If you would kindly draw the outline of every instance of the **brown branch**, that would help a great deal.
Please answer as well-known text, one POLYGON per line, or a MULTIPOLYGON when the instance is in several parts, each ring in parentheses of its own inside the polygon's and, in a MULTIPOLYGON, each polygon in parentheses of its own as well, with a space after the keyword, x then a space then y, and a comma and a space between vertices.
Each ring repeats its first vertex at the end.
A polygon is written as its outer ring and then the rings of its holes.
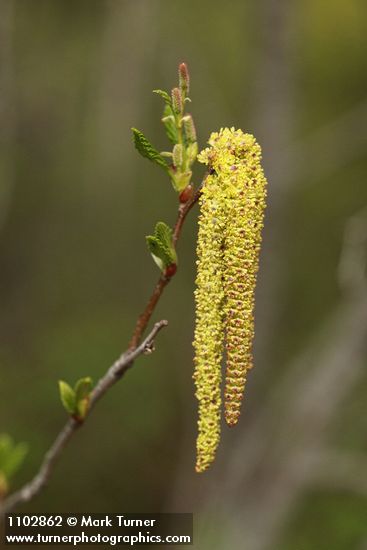
MULTIPOLYGON (((0 512, 5 513, 9 512, 21 503, 27 502, 39 493, 46 484, 58 459, 74 434, 82 424, 82 423, 70 417, 46 454, 39 470, 33 479, 22 488, 8 497, 2 504, 0 512)), ((164 319, 156 323, 147 338, 134 350, 123 353, 108 370, 104 376, 100 379, 91 395, 90 407, 88 415, 96 403, 113 385, 117 383, 130 367, 138 356, 149 353, 153 350, 154 340, 159 331, 168 324, 164 319)))
MULTIPOLYGON (((139 317, 136 324, 132 338, 129 345, 129 350, 134 350, 138 345, 150 320, 152 314, 164 290, 171 278, 163 274, 162 274, 158 280, 143 312, 139 317)), ((186 203, 180 205, 176 222, 173 231, 173 243, 176 245, 181 233, 183 225, 187 215, 191 209, 198 200, 201 192, 201 185, 194 195, 193 198, 186 203)))
MULTIPOLYGON (((164 289, 171 277, 162 274, 157 283, 143 313, 139 317, 128 350, 121 355, 98 382, 91 395, 88 415, 98 401, 112 386, 116 384, 133 364, 135 359, 142 354, 148 354, 154 350, 154 340, 157 334, 163 327, 167 326, 168 322, 163 320, 155 324, 149 335, 141 342, 142 336, 146 329, 150 319, 164 289)), ((33 479, 18 491, 12 494, 0 504, 0 520, 2 514, 9 512, 21 503, 27 502, 39 493, 47 483, 55 464, 70 440, 82 423, 74 418, 70 418, 59 433, 54 442, 45 456, 38 472, 33 479)), ((186 216, 197 201, 201 192, 201 185, 192 198, 184 204, 180 204, 177 219, 173 231, 173 243, 176 245, 181 233, 186 216)))

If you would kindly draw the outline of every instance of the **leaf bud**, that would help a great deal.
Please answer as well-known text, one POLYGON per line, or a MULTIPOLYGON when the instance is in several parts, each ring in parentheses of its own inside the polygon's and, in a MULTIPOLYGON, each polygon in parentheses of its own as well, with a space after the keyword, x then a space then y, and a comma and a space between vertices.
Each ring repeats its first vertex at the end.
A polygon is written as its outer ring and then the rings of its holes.
POLYGON ((187 114, 182 119, 184 127, 185 135, 188 142, 192 143, 197 141, 197 137, 196 130, 191 114, 187 114))

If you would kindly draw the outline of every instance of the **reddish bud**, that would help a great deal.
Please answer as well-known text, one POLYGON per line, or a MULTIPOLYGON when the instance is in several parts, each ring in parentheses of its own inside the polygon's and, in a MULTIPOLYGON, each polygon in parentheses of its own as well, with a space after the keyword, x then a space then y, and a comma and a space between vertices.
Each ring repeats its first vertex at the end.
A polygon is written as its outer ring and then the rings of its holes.
POLYGON ((183 101, 181 92, 179 88, 174 88, 172 91, 172 103, 173 111, 177 114, 179 114, 183 112, 183 101))
POLYGON ((173 263, 166 267, 166 268, 164 272, 165 277, 170 278, 176 273, 177 269, 177 264, 173 263))
POLYGON ((79 424, 83 424, 84 420, 84 419, 79 416, 80 415, 75 414, 71 415, 71 416, 75 422, 77 422, 79 424))
POLYGON ((188 69, 186 64, 182 62, 179 66, 179 86, 184 96, 185 96, 189 93, 190 79, 188 69))
POLYGON ((190 184, 180 193, 179 197, 179 201, 182 203, 185 203, 189 201, 193 196, 193 192, 194 190, 192 185, 190 184))

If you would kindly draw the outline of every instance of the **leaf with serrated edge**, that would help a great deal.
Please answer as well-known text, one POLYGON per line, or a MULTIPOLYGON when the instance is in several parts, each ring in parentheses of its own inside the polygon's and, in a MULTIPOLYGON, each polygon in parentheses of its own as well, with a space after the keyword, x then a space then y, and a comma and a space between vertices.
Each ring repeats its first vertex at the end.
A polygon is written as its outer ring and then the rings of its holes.
POLYGON ((147 236, 146 239, 148 248, 155 262, 162 271, 167 267, 173 263, 175 263, 175 255, 172 254, 172 250, 168 247, 155 236, 147 236))
POLYGON ((155 236, 163 243, 170 247, 172 243, 172 229, 165 223, 161 221, 156 223, 155 230, 155 236))
POLYGON ((153 94, 154 93, 161 96, 168 105, 171 105, 171 98, 169 94, 165 91, 158 89, 154 90, 153 89, 153 94))
POLYGON ((148 248, 152 256, 154 261, 161 271, 163 271, 167 265, 167 261, 168 259, 165 253, 164 248, 162 251, 162 246, 159 240, 154 236, 146 236, 146 240, 148 248))
POLYGON ((166 253, 169 257, 170 263, 177 263, 177 257, 174 245, 173 244, 173 234, 172 230, 168 225, 163 222, 158 222, 155 227, 155 236, 160 242, 166 253))
POLYGON ((142 156, 154 162, 163 168, 167 170, 167 164, 165 160, 144 135, 144 134, 135 128, 132 128, 133 136, 135 147, 142 156))

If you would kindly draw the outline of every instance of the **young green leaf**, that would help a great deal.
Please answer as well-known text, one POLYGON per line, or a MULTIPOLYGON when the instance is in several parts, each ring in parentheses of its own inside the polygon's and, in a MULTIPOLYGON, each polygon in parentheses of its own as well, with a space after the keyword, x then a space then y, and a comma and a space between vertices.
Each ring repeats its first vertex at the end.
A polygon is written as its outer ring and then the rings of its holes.
POLYGON ((76 414, 77 419, 81 421, 85 419, 87 413, 89 408, 90 399, 88 397, 84 399, 82 399, 77 403, 76 414))
POLYGON ((191 180, 192 174, 191 170, 184 172, 175 172, 171 171, 170 174, 170 178, 171 176, 172 183, 176 191, 181 192, 189 185, 191 180))
POLYGON ((178 131, 177 127, 175 123, 175 118, 172 109, 170 105, 166 104, 163 115, 162 121, 165 127, 166 134, 169 140, 174 144, 178 143, 179 140, 178 135, 178 131))
POLYGON ((158 89, 154 90, 153 89, 153 93, 155 93, 159 95, 163 98, 166 103, 166 104, 171 105, 171 98, 169 94, 165 91, 158 89))
POLYGON ((177 257, 172 238, 172 231, 168 225, 163 222, 158 222, 155 227, 155 231, 153 236, 147 236, 146 239, 149 251, 150 251, 155 262, 162 271, 163 271, 169 266, 173 264, 177 264, 177 257))
POLYGON ((86 377, 78 380, 74 387, 75 397, 77 403, 81 400, 86 398, 89 397, 91 390, 92 384, 92 380, 90 377, 86 377))
POLYGON ((76 398, 75 391, 67 383, 63 381, 59 381, 59 387, 60 397, 63 405, 66 411, 71 415, 75 413, 76 407, 76 398))
POLYGON ((75 416, 80 420, 84 420, 89 408, 90 396, 92 384, 92 379, 88 376, 77 381, 74 388, 75 394, 76 403, 75 412, 75 416))
POLYGON ((170 256, 167 252, 165 248, 159 240, 154 236, 146 236, 146 240, 148 248, 152 256, 154 261, 161 271, 164 271, 165 268, 172 263, 170 256))
POLYGON ((160 154, 153 146, 144 135, 144 134, 135 128, 132 128, 133 136, 135 147, 142 156, 154 162, 163 168, 167 170, 167 164, 164 158, 160 154))
POLYGON ((156 237, 165 247, 166 248, 171 250, 171 255, 175 254, 172 237, 173 239, 173 234, 172 230, 168 225, 163 222, 157 222, 154 233, 156 237))

